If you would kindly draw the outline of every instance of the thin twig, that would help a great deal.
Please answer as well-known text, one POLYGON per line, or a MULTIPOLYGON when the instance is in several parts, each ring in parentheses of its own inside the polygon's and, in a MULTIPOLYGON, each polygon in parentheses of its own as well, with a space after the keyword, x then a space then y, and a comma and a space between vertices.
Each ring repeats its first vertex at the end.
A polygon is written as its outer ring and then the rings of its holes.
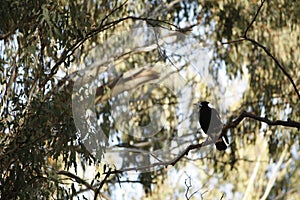
POLYGON ((222 195, 220 199, 221 200, 223 199, 225 194, 223 192, 222 195))
POLYGON ((291 76, 280 63, 274 55, 272 55, 270 51, 264 46, 253 39, 246 37, 245 36, 245 40, 249 41, 255 45, 256 45, 263 49, 268 56, 272 58, 272 59, 275 63, 281 70, 289 80, 292 84, 296 93, 297 93, 299 100, 300 98, 300 94, 294 81, 293 82, 293 78, 291 76))
POLYGON ((122 4, 115 8, 111 10, 111 12, 102 19, 99 27, 101 28, 103 25, 104 21, 108 19, 109 15, 110 16, 115 12, 120 9, 126 4, 127 4, 128 0, 125 0, 122 4))
POLYGON ((99 186, 95 191, 94 200, 96 200, 99 193, 100 193, 100 189, 104 186, 104 184, 107 180, 108 178, 111 174, 111 169, 110 167, 107 173, 106 171, 106 174, 104 178, 101 182, 99 186))
POLYGON ((187 189, 186 188, 185 196, 187 200, 188 200, 191 198, 189 197, 188 196, 189 191, 192 186, 191 182, 191 178, 187 173, 185 174, 189 177, 186 179, 185 180, 185 185, 187 189), (187 182, 188 180, 188 184, 187 182))
POLYGON ((266 0, 261 0, 261 4, 256 13, 254 17, 250 23, 247 27, 244 33, 244 37, 247 38, 247 34, 251 26, 252 26, 261 10, 265 1, 266 0))
MULTIPOLYGON (((185 172, 188 178, 186 179, 185 180, 185 184, 187 188, 185 194, 186 199, 188 200, 192 198, 195 194, 199 192, 201 188, 200 188, 193 192, 189 195, 190 190, 192 187, 191 177, 185 172)), ((203 193, 199 195, 201 195, 201 199, 203 199, 202 195, 205 193, 206 193, 206 191, 203 193)))

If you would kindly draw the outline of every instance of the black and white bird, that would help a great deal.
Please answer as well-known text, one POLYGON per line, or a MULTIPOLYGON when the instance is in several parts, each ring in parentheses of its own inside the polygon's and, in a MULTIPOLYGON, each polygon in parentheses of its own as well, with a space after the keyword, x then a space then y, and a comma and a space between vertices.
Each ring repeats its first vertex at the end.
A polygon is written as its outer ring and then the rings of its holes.
POLYGON ((209 102, 205 101, 202 101, 202 102, 198 104, 200 108, 199 118, 199 122, 204 133, 206 134, 212 139, 216 141, 215 145, 218 150, 223 151, 221 150, 226 150, 227 146, 227 145, 224 140, 224 138, 228 144, 228 139, 226 135, 222 136, 220 135, 223 125, 221 121, 220 117, 218 113, 215 109, 208 106, 209 102))

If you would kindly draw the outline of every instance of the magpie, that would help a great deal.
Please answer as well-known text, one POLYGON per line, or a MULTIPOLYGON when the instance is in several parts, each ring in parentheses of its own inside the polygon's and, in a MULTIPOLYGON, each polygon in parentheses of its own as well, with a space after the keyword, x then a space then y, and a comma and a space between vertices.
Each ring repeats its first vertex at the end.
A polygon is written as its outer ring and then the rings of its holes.
POLYGON ((202 101, 199 105, 200 109, 199 114, 199 122, 204 133, 208 135, 211 139, 216 140, 216 144, 215 142, 216 147, 219 151, 226 150, 227 146, 224 140, 228 143, 228 139, 226 135, 224 135, 224 138, 220 135, 223 125, 221 121, 220 117, 218 113, 215 109, 208 106, 209 102, 205 101, 202 101))

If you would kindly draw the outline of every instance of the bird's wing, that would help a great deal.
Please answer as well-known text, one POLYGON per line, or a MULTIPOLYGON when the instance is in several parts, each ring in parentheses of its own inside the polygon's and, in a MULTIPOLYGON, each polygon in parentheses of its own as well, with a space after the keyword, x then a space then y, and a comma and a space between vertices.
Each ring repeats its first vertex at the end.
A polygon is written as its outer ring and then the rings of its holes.
POLYGON ((215 109, 212 108, 211 114, 211 118, 208 132, 210 135, 214 134, 212 135, 220 134, 220 132, 222 129, 223 124, 220 117, 218 113, 215 109))
POLYGON ((211 117, 212 115, 212 120, 216 120, 220 122, 221 123, 222 123, 221 120, 219 113, 215 110, 217 109, 212 108, 212 113, 211 117))

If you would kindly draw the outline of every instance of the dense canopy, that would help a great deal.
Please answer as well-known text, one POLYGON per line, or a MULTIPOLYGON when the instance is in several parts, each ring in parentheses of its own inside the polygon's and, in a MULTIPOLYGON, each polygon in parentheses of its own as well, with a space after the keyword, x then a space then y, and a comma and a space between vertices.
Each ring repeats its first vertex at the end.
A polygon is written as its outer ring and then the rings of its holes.
POLYGON ((271 199, 299 199, 300 157, 299 141, 300 113, 300 1, 270 0, 203 0, 99 1, 95 0, 53 1, 38 0, 34 1, 4 0, 0 6, 0 106, 0 195, 1 199, 67 199, 73 197, 81 199, 141 199, 147 196, 151 199, 271 199), (229 145, 226 151, 217 151, 198 125, 198 107, 194 104, 204 100, 209 101, 211 106, 218 110, 224 125, 221 132, 229 137, 229 145))

